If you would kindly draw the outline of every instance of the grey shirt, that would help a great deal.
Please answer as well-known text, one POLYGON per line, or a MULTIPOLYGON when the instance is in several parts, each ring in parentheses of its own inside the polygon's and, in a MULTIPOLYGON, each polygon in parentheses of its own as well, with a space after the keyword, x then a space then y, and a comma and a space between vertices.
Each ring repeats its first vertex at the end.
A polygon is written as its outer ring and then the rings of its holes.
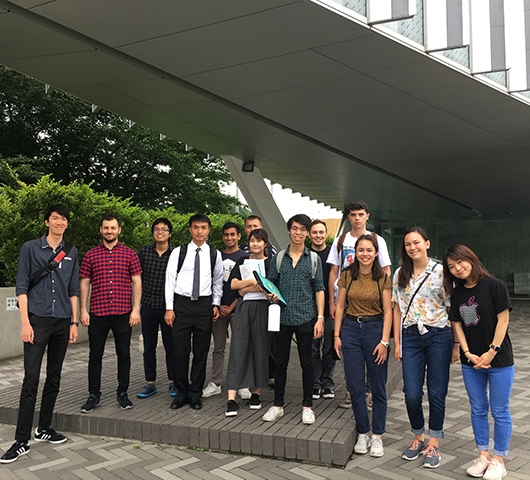
POLYGON ((68 254, 52 272, 43 278, 28 292, 28 288, 32 275, 39 271, 47 265, 54 251, 44 237, 26 242, 21 248, 17 270, 16 285, 16 295, 28 294, 28 311, 32 314, 43 317, 68 318, 72 316, 70 297, 80 295, 78 253, 76 247, 72 247, 68 254))

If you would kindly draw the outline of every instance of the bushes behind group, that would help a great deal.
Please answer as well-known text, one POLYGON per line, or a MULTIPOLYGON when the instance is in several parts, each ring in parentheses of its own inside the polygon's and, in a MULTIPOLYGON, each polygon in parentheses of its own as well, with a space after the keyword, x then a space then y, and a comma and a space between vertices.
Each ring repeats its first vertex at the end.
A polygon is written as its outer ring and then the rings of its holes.
MULTIPOLYGON (((34 185, 24 186, 20 188, 0 187, 0 268, 4 278, 4 284, 10 286, 15 284, 17 262, 20 249, 24 242, 44 235, 47 231, 43 221, 43 213, 49 205, 60 203, 68 207, 71 212, 71 222, 65 234, 66 241, 73 244, 78 248, 81 262, 84 253, 102 240, 99 231, 101 216, 107 212, 113 212, 120 218, 122 230, 120 241, 136 250, 153 241, 151 233, 151 224, 157 217, 167 217, 173 224, 172 245, 179 245, 190 241, 188 226, 189 216, 195 212, 184 214, 179 213, 172 207, 161 210, 145 210, 134 205, 129 201, 104 193, 96 193, 87 185, 75 182, 68 185, 63 185, 45 176, 34 185)), ((218 249, 223 249, 222 234, 222 226, 229 221, 233 221, 243 226, 243 218, 236 215, 224 214, 210 214, 212 225, 209 242, 218 249)))

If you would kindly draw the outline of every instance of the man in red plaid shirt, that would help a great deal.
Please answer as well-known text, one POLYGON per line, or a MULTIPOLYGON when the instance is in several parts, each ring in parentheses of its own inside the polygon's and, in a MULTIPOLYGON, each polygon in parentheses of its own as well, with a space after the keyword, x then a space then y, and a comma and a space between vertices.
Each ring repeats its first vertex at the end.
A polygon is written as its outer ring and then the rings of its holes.
POLYGON ((86 402, 81 408, 81 413, 89 413, 100 404, 102 359, 109 329, 113 332, 118 363, 118 376, 117 401, 123 410, 131 409, 133 405, 126 394, 129 386, 131 364, 130 353, 130 344, 132 328, 140 323, 141 281, 142 271, 138 257, 135 251, 119 242, 118 238, 121 231, 119 219, 115 214, 109 213, 103 216, 100 228, 103 242, 86 253, 83 260, 80 271, 80 320, 83 325, 88 327, 90 353, 88 371, 89 396, 86 402), (92 285, 90 300, 90 313, 86 310, 90 284, 92 285))

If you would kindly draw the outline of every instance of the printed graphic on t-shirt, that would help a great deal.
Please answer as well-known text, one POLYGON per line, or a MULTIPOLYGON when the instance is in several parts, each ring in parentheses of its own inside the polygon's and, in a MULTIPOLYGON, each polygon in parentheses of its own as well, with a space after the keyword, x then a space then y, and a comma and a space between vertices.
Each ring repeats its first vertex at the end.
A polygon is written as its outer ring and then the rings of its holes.
POLYGON ((343 258, 341 271, 353 264, 355 257, 355 248, 352 246, 343 246, 342 253, 342 258, 343 258))
POLYGON ((466 326, 476 326, 479 322, 481 317, 478 314, 477 309, 479 306, 479 304, 475 302, 475 296, 471 296, 467 303, 460 304, 459 311, 461 318, 466 326))
POLYGON ((222 265, 223 263, 224 277, 224 282, 228 281, 233 268, 236 262, 235 261, 228 258, 224 260, 223 259, 222 265))

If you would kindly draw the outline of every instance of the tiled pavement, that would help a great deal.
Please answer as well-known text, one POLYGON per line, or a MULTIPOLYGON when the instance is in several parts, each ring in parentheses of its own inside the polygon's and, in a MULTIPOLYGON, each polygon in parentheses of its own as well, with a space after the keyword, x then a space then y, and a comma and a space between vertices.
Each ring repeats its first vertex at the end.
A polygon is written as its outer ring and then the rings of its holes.
MULTIPOLYGON (((170 437, 171 442, 128 440, 103 436, 91 436, 84 433, 69 433, 69 442, 56 446, 32 442, 31 453, 12 464, 0 466, 0 479, 180 479, 338 479, 398 479, 441 478, 466 479, 465 468, 476 455, 470 426, 468 401, 462 384, 459 365, 454 365, 452 371, 445 427, 446 435, 441 447, 442 465, 436 470, 421 469, 420 460, 407 462, 398 457, 411 437, 400 383, 389 400, 387 430, 385 437, 385 456, 379 459, 354 455, 343 469, 297 461, 222 453, 201 448, 187 448, 193 435, 187 435, 188 442, 184 443, 170 437)), ((134 434, 135 422, 130 433, 122 430, 128 415, 148 414, 154 423, 164 421, 171 400, 159 381, 159 394, 141 402, 134 398, 135 408, 127 412, 120 411, 114 401, 115 377, 113 347, 110 343, 104 373, 104 404, 96 410, 98 420, 91 426, 89 419, 93 414, 84 416, 80 423, 76 423, 77 413, 86 396, 86 344, 69 349, 58 409, 64 410, 62 422, 65 432, 88 431, 114 424, 114 435, 134 434)), ((514 425, 510 454, 507 460, 508 478, 530 479, 530 412, 528 405, 530 398, 530 354, 526 347, 530 340, 530 302, 516 300, 510 328, 516 356, 516 378, 512 398, 512 410, 514 425)), ((225 399, 223 395, 205 400, 205 407, 198 414, 186 408, 181 413, 193 424, 201 423, 201 412, 207 417, 205 428, 218 427, 220 440, 225 435, 229 446, 234 439, 241 451, 252 451, 252 437, 239 435, 247 430, 266 435, 260 429, 259 413, 245 412, 238 424, 224 419, 223 410, 225 399)), ((10 447, 14 435, 14 422, 13 397, 18 399, 21 377, 21 358, 0 362, 0 422, 0 451, 10 447)), ((335 401, 317 401, 315 407, 320 428, 335 429, 325 422, 336 414, 334 426, 343 421, 343 430, 353 431, 350 412, 336 409, 344 387, 340 380, 335 401)), ((310 429, 319 427, 302 427, 299 421, 298 406, 292 406, 293 413, 276 422, 275 434, 285 437, 283 448, 297 448, 292 439, 297 436, 311 439, 310 429)), ((134 354, 131 394, 142 385, 141 358, 137 349, 134 354)), ((300 377, 294 368, 289 374, 293 396, 300 391, 300 377)), ((265 392, 266 408, 272 399, 272 392, 265 392)), ((325 433, 315 441, 319 444, 326 441, 325 433)), ((314 462, 316 457, 311 454, 307 460, 314 462)), ((262 438, 262 445, 271 439, 262 438)), ((197 428, 198 436, 205 430, 197 428)), ((298 359, 293 350, 293 361, 298 359)))

